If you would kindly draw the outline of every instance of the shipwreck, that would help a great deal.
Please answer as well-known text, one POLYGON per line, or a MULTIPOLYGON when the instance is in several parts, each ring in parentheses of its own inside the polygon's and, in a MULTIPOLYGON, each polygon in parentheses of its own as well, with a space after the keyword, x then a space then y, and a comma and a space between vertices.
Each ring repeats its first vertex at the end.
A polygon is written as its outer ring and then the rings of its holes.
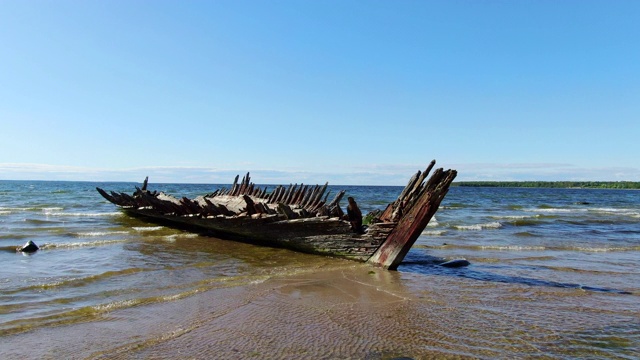
POLYGON ((329 201, 327 186, 281 185, 268 192, 266 187, 262 189, 251 182, 249 172, 239 181, 238 175, 230 189, 221 189, 209 194, 190 199, 185 197, 179 198, 160 192, 148 190, 148 177, 141 188, 137 187, 133 194, 109 192, 97 187, 98 192, 108 201, 120 207, 126 214, 154 223, 196 232, 224 239, 241 241, 266 246, 283 247, 302 252, 345 258, 368 263, 390 269, 396 269, 436 212, 457 174, 455 170, 438 168, 429 176, 435 164, 435 159, 426 169, 413 175, 396 200, 389 204, 384 211, 376 210, 366 215, 364 228, 355 228, 339 204, 345 194, 344 190, 340 191, 329 201))

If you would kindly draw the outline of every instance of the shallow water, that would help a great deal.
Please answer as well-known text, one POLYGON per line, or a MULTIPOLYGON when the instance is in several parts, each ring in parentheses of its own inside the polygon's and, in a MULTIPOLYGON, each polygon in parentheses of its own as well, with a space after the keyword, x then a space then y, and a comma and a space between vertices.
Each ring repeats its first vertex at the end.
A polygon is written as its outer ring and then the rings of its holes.
MULTIPOLYGON (((396 272, 388 272, 347 261, 208 238, 146 223, 123 215, 95 191, 95 187, 128 192, 137 184, 111 183, 0 181, 0 348, 0 354, 20 359, 28 352, 13 345, 38 340, 39 357, 127 357, 152 358, 167 355, 202 358, 214 352, 268 358, 311 357, 318 358, 463 357, 498 358, 635 358, 640 351, 640 192, 620 190, 470 188, 452 188, 431 223, 396 272), (439 260, 465 258, 471 262, 470 267, 453 269, 436 266, 439 260), (42 248, 33 255, 18 254, 14 249, 31 239, 42 248), (213 301, 217 310, 205 311, 206 303, 213 301), (67 338, 84 339, 66 343, 67 338)), ((345 188, 365 212, 383 207, 400 193, 401 187, 346 187, 333 187, 333 192, 345 188)), ((194 196, 214 191, 215 185, 150 185, 152 190, 165 190, 175 195, 194 196)))

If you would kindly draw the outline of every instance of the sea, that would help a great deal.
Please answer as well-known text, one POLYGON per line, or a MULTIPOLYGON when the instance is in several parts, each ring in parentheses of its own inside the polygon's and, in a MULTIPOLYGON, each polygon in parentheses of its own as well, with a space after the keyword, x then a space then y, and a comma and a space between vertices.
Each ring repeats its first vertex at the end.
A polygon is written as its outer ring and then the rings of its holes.
MULTIPOLYGON (((99 195, 95 188, 129 192, 142 184, 119 182, 0 181, 0 358, 226 358, 237 352, 236 358, 311 358, 340 359, 445 358, 631 359, 640 358, 640 190, 452 187, 436 214, 396 271, 389 271, 350 261, 228 241, 151 224, 125 215, 99 195), (351 282, 375 289, 371 295, 352 295, 338 281, 322 291, 319 279, 313 292, 307 292, 309 281, 322 272, 337 272, 346 279, 365 279, 351 282), (296 315, 263 319, 253 306, 260 304, 265 309, 301 309, 298 301, 322 301, 322 305, 308 305, 296 315), (467 259, 471 265, 457 269, 439 266, 442 260, 467 259), (16 249, 31 240, 41 248, 33 254, 19 253, 16 249), (268 301, 274 290, 281 281, 287 283, 287 295, 268 301), (227 319, 205 334, 204 329, 222 318, 222 308, 227 319), (256 319, 250 322, 236 314, 241 308, 256 319), (206 295, 211 308, 193 305, 206 295), (282 333, 263 326, 271 321, 282 333), (286 282, 290 279, 312 278, 305 282, 286 282), (260 294, 249 298, 245 295, 258 289, 260 294), (386 331, 372 324, 386 324, 386 331), (179 314, 189 308, 189 316, 179 314)), ((355 198, 364 213, 383 208, 400 194, 401 186, 329 186, 333 193, 342 189, 355 198)), ((148 188, 179 196, 195 197, 231 185, 150 184, 148 188)))

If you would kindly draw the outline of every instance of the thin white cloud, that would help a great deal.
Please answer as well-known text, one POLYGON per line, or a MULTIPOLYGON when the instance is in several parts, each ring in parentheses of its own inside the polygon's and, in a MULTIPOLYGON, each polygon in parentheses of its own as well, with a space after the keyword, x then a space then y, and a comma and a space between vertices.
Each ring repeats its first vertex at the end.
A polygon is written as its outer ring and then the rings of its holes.
POLYGON ((481 181, 491 180, 498 181, 575 181, 640 181, 640 169, 631 167, 600 167, 588 168, 575 166, 571 164, 557 163, 544 164, 538 163, 515 163, 513 164, 461 164, 458 166, 453 165, 459 171, 458 181, 472 181, 476 180, 481 181))
MULTIPOLYGON (((287 184, 291 183, 322 184, 327 181, 334 185, 405 185, 407 180, 418 170, 424 170, 425 164, 421 166, 413 164, 366 164, 353 168, 339 167, 327 172, 315 171, 270 169, 228 168, 229 169, 192 166, 150 166, 122 169, 110 169, 59 165, 24 163, 0 163, 0 180, 57 180, 80 181, 126 181, 141 182, 147 175, 152 183, 195 183, 230 184, 236 175, 244 176, 249 171, 254 182, 260 184, 287 184)), ((448 164, 443 166, 437 162, 436 167, 454 168, 459 172, 456 181, 517 181, 522 180, 557 181, 561 180, 578 181, 640 181, 640 169, 628 167, 592 168, 584 168, 562 163, 488 163, 448 164)))

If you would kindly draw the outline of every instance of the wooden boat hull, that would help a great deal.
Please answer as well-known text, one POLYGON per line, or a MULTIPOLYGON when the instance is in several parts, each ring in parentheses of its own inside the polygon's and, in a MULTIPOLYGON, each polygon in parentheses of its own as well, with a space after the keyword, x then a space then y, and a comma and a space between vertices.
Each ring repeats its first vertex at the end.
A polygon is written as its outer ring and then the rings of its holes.
POLYGON ((291 185, 287 188, 279 186, 269 194, 252 184, 248 173, 239 184, 237 176, 230 190, 219 190, 214 193, 192 199, 185 198, 179 199, 163 193, 147 191, 147 181, 131 195, 96 189, 104 198, 120 207, 126 214, 155 223, 227 239, 241 241, 259 245, 282 247, 308 253, 333 256, 368 262, 391 270, 397 267, 437 210, 457 173, 453 170, 437 169, 427 181, 427 177, 436 162, 432 161, 426 170, 413 176, 396 201, 390 203, 383 213, 379 211, 366 215, 370 221, 365 232, 341 210, 340 201, 345 192, 340 191, 331 202, 327 202, 327 195, 323 195, 328 185, 311 187, 302 185, 291 185))
POLYGON ((160 214, 151 209, 122 209, 126 214, 157 224, 186 230, 210 236, 264 246, 281 247, 307 253, 341 257, 359 261, 366 261, 379 247, 383 239, 379 236, 375 237, 367 234, 353 234, 349 222, 338 218, 321 217, 286 220, 280 220, 275 217, 252 219, 248 217, 218 218, 180 217, 169 215, 160 214))

